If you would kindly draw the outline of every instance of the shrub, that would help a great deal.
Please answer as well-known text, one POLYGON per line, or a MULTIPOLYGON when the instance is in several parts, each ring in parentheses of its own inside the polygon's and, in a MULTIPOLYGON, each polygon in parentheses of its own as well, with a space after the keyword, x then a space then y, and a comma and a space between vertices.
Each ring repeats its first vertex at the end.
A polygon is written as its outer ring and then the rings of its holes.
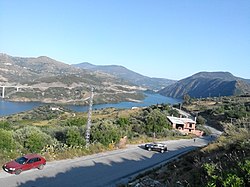
POLYGON ((100 124, 99 124, 92 126, 91 131, 91 141, 94 142, 96 141, 99 142, 104 145, 107 146, 111 143, 116 143, 120 140, 119 131, 117 127, 112 124, 106 123, 102 123, 100 124))
POLYGON ((50 136, 43 132, 38 128, 36 127, 32 127, 28 126, 17 130, 14 134, 14 139, 18 142, 25 148, 32 152, 40 152, 45 145, 49 145, 54 143, 52 142, 56 141, 50 136))
POLYGON ((65 124, 65 125, 70 126, 86 126, 87 122, 87 118, 70 118, 72 119, 68 119, 65 124))
POLYGON ((223 186, 226 187, 240 187, 244 185, 244 183, 243 179, 239 177, 235 174, 230 174, 232 173, 228 174, 226 178, 223 182, 223 186))
POLYGON ((13 138, 13 133, 11 131, 3 130, 5 129, 0 129, 0 150, 6 150, 8 151, 12 150, 16 148, 16 144, 14 139, 13 138))
POLYGON ((33 133, 32 133, 28 136, 26 141, 24 142, 25 148, 29 149, 32 152, 40 152, 42 149, 46 144, 44 141, 44 137, 39 134, 40 133, 35 132, 33 133))
POLYGON ((121 127, 123 128, 129 124, 129 120, 126 118, 120 118, 117 120, 117 124, 121 127))
POLYGON ((5 121, 1 121, 0 124, 0 128, 7 130, 10 130, 11 128, 11 124, 9 122, 5 121))
POLYGON ((74 128, 72 128, 68 130, 66 136, 66 144, 70 146, 76 146, 85 145, 85 139, 81 135, 78 129, 74 128))
POLYGON ((63 126, 53 126, 51 127, 47 127, 43 128, 43 131, 47 134, 51 136, 51 137, 56 139, 58 141, 62 143, 66 143, 66 136, 67 132, 70 127, 66 126, 67 127, 63 126))
POLYGON ((206 119, 199 115, 197 118, 197 123, 203 125, 205 125, 206 121, 206 119))
POLYGON ((162 132, 165 127, 165 129, 169 129, 171 128, 170 125, 167 120, 165 115, 158 109, 153 110, 147 117, 146 120, 146 127, 147 133, 158 132, 162 132))

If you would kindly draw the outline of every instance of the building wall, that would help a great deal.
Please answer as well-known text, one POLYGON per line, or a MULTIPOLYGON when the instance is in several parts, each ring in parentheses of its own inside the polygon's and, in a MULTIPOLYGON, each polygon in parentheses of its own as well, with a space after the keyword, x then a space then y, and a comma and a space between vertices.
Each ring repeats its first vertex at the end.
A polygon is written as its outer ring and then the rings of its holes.
POLYGON ((185 123, 183 129, 178 129, 176 128, 176 124, 172 124, 172 126, 173 128, 178 130, 183 133, 188 134, 194 134, 198 136, 202 136, 203 135, 203 131, 196 130, 196 124, 192 123, 185 123))

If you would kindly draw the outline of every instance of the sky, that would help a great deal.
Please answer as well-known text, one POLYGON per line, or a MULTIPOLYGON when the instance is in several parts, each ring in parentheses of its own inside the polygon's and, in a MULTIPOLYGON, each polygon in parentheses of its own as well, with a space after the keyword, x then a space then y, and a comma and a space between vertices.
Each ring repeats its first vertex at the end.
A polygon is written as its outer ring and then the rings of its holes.
POLYGON ((225 71, 242 78, 250 79, 250 0, 244 0, 69 0, 0 0, 0 53, 5 53, 12 56, 29 57, 47 56, 56 60, 69 64, 87 62, 97 65, 121 65, 131 70, 146 76, 179 80, 185 78, 201 71, 225 71))

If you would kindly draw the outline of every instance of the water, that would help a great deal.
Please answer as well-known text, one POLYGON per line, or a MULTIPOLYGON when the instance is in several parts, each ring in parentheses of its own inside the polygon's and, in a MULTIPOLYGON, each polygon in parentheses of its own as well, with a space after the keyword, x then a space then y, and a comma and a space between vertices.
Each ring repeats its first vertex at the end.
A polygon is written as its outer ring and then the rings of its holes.
POLYGON ((0 116, 4 116, 12 114, 20 113, 21 112, 30 110, 43 104, 39 102, 12 102, 1 100, 0 101, 0 116))
MULTIPOLYGON (((149 106, 155 104, 160 104, 165 103, 170 104, 174 104, 182 102, 182 100, 163 96, 158 94, 145 94, 147 97, 141 102, 124 102, 109 104, 103 104, 93 105, 93 109, 100 109, 112 107, 122 109, 122 108, 126 109, 134 107, 142 107, 149 106)), ((12 102, 1 100, 0 101, 0 116, 5 116, 22 112, 30 110, 41 105, 43 105, 43 103, 37 102, 12 102)), ((88 110, 88 106, 68 105, 66 107, 76 112, 84 112, 88 110)))

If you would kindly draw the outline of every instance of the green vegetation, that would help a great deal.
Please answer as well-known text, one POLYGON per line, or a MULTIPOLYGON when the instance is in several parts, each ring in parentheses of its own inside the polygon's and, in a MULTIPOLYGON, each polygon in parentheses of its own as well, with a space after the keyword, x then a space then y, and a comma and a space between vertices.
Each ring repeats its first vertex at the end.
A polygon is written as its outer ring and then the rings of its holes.
MULTIPOLYGON (((202 124, 205 122, 210 125, 218 128, 223 129, 223 133, 217 140, 205 147, 187 154, 179 159, 168 164, 157 170, 155 170, 140 177, 137 181, 143 181, 143 177, 148 180, 157 181, 159 186, 186 187, 198 187, 202 186, 209 187, 245 187, 250 186, 250 112, 249 108, 250 104, 250 97, 244 96, 240 97, 234 97, 210 98, 199 100, 193 100, 183 105, 184 109, 191 113, 199 115, 197 120, 202 124)), ((133 184, 138 184, 138 182, 134 182, 133 184)))
POLYGON ((0 162, 3 163, 10 159, 22 154, 33 152, 39 153, 43 155, 49 160, 75 157, 95 153, 100 151, 113 149, 121 146, 121 141, 125 136, 127 142, 132 143, 151 141, 155 139, 171 139, 179 136, 184 137, 177 131, 173 130, 167 119, 167 115, 178 115, 178 112, 173 109, 168 105, 157 105, 145 108, 140 108, 132 110, 124 110, 111 108, 100 110, 94 110, 92 114, 92 121, 90 141, 90 147, 86 149, 85 135, 87 120, 87 113, 75 113, 61 106, 48 105, 44 105, 30 111, 21 113, 14 115, 3 117, 0 122, 0 162))
POLYGON ((16 143, 13 138, 13 135, 11 131, 3 130, 5 129, 0 129, 0 150, 4 150, 9 151, 14 150, 16 147, 16 143))
MULTIPOLYGON (((121 141, 125 136, 127 139, 127 143, 140 143, 157 139, 171 139, 177 137, 184 138, 179 132, 172 129, 166 117, 169 115, 178 116, 178 112, 168 105, 161 104, 148 107, 128 110, 124 110, 111 108, 100 110, 94 110, 92 114, 92 122, 90 142, 90 147, 86 149, 85 134, 87 119, 87 113, 74 113, 62 107, 46 105, 37 108, 31 111, 2 118, 0 122, 0 162, 3 163, 20 155, 32 152, 36 152, 45 156, 49 160, 69 158, 95 153, 119 147, 121 141)), ((159 171, 149 174, 150 178, 160 181, 162 184, 170 186, 204 186, 209 187, 226 186, 250 186, 250 179, 250 102, 249 97, 224 97, 219 98, 196 100, 188 98, 189 102, 183 105, 182 108, 196 116, 197 116, 198 128, 210 133, 205 129, 204 124, 208 124, 217 128, 223 129, 224 133, 214 142, 208 146, 197 151, 190 153, 178 160, 166 165, 159 171)))
POLYGON ((66 144, 70 146, 79 146, 83 145, 81 146, 85 145, 85 139, 83 138, 78 130, 78 128, 74 127, 76 128, 71 128, 67 131, 66 138, 66 144))
MULTIPOLYGON (((50 103, 73 104, 86 105, 89 103, 83 98, 87 98, 89 94, 88 88, 77 86, 73 88, 67 88, 67 86, 56 87, 49 85, 46 89, 42 90, 38 88, 32 88, 34 89, 28 88, 24 88, 19 92, 13 92, 5 97, 12 101, 37 101, 46 103, 50 103)), ((94 99, 94 104, 112 103, 116 103, 124 101, 139 100, 143 100, 145 97, 143 93, 139 91, 135 92, 130 90, 126 87, 116 86, 123 91, 113 94, 114 90, 109 90, 102 88, 95 89, 95 93, 103 93, 101 94, 97 94, 94 99)))

